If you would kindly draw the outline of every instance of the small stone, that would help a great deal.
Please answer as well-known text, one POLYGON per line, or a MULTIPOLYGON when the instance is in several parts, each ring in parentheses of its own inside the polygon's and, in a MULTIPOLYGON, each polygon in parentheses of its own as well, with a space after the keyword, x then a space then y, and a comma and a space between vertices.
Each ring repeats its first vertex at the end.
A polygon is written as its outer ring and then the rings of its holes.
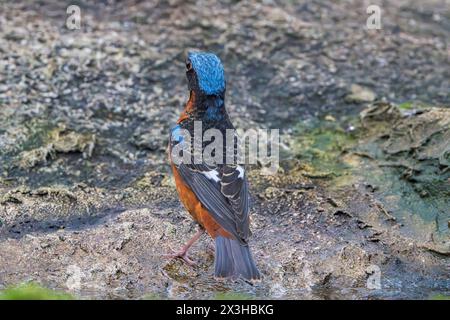
POLYGON ((368 88, 356 84, 352 84, 350 89, 350 93, 345 97, 345 101, 349 103, 354 103, 371 102, 375 100, 376 96, 374 92, 368 88))

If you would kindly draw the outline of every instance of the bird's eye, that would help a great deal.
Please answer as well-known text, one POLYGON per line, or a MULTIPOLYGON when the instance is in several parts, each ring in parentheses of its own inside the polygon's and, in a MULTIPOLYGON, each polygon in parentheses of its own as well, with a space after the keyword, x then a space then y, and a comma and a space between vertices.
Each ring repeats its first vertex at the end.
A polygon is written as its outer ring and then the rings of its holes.
POLYGON ((192 69, 192 65, 189 61, 188 63, 187 61, 186 66, 187 71, 190 71, 192 69))

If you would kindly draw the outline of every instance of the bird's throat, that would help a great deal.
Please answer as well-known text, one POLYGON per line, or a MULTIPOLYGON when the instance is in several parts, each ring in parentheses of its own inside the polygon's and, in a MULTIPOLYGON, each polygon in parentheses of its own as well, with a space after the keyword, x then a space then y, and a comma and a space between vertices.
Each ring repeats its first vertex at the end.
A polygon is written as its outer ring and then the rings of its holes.
POLYGON ((226 112, 225 109, 223 96, 213 95, 205 95, 191 90, 189 99, 181 116, 178 122, 180 122, 187 118, 209 122, 220 121, 224 116, 226 112))

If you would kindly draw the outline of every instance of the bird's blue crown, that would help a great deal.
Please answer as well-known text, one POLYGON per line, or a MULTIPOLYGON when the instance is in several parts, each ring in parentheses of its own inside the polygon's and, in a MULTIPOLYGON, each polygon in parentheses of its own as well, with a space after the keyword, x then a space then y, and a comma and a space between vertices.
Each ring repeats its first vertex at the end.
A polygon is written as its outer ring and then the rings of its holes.
POLYGON ((212 53, 198 52, 189 52, 188 57, 197 76, 199 88, 207 95, 219 94, 225 90, 225 78, 223 66, 220 60, 216 55, 212 53))

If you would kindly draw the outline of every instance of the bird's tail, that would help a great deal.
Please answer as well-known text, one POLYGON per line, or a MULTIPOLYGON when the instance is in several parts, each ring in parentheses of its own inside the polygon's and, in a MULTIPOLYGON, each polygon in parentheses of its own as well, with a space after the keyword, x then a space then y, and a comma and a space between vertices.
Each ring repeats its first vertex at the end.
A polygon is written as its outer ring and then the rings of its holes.
POLYGON ((218 235, 215 240, 215 276, 219 278, 228 278, 230 277, 235 278, 242 277, 250 281, 259 280, 261 276, 254 262, 248 245, 243 245, 237 240, 226 238, 218 235))

